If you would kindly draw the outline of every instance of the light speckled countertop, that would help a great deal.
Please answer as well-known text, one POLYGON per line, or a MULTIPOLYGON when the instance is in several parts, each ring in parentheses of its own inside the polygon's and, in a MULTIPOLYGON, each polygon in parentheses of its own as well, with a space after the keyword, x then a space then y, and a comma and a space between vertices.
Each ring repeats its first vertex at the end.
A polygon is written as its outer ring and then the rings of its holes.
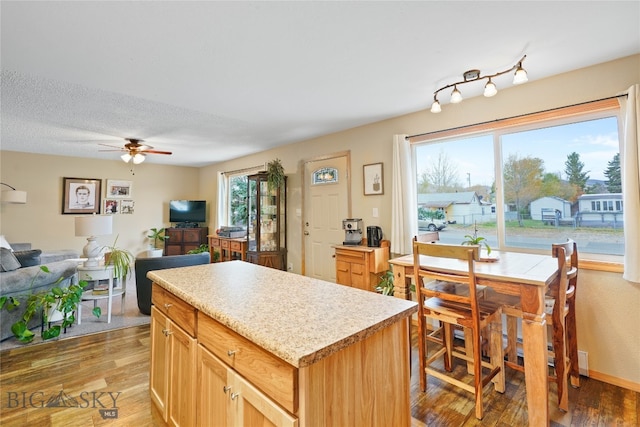
POLYGON ((148 277, 156 283, 244 337, 296 367, 308 366, 337 351, 363 339, 417 311, 417 303, 294 274, 241 261, 231 261, 203 265, 154 271, 148 272, 148 277))

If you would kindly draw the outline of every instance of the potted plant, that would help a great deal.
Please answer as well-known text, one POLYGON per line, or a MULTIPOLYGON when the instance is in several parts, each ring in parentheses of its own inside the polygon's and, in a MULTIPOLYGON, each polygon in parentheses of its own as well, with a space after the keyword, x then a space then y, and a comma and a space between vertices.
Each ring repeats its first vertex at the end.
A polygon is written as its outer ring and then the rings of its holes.
POLYGON ((477 245, 484 246, 487 251, 487 255, 491 254, 491 249, 487 242, 485 238, 478 235, 477 223, 474 222, 474 231, 473 235, 465 235, 465 240, 460 244, 465 245, 477 245))
POLYGON ((164 250, 160 247, 159 242, 164 242, 170 238, 165 234, 165 228, 151 228, 150 233, 147 237, 153 240, 153 243, 150 245, 151 247, 148 252, 148 257, 157 257, 162 256, 162 251, 164 250))
POLYGON ((284 169, 280 159, 276 158, 276 159, 272 161, 267 164, 267 184, 270 191, 274 189, 279 188, 284 181, 285 174, 284 173, 284 169))
MULTIPOLYGON (((76 284, 71 284, 67 287, 60 287, 56 284, 63 280, 61 276, 52 288, 28 294, 25 303, 24 313, 19 320, 12 324, 11 330, 18 341, 28 343, 34 339, 35 335, 28 327, 30 321, 36 313, 42 313, 42 321, 41 336, 43 340, 54 338, 59 336, 62 329, 72 325, 75 321, 75 312, 81 300, 83 290, 87 285, 87 281, 81 281, 76 284), (62 320, 62 324, 50 325, 50 322, 62 320)), ((13 297, 1 297, 0 302, 0 309, 5 308, 10 311, 16 309, 20 304, 19 298, 13 297)), ((50 273, 49 269, 45 266, 41 266, 31 282, 31 288, 40 272, 50 273)), ((94 307, 93 314, 97 317, 101 317, 101 307, 94 307)))
POLYGON ((380 281, 378 285, 376 286, 375 291, 383 295, 389 295, 394 296, 394 276, 392 270, 387 270, 379 276, 380 281))
POLYGON ((131 265, 134 260, 134 256, 128 250, 119 248, 116 246, 117 240, 119 236, 117 236, 113 244, 114 245, 104 247, 105 251, 105 265, 114 265, 113 274, 114 280, 119 279, 126 279, 131 269, 131 265))

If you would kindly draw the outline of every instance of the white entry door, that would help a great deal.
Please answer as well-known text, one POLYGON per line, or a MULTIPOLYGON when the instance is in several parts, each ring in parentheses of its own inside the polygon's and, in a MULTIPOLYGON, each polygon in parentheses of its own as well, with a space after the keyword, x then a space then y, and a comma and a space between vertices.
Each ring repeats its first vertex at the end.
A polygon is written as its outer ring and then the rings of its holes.
POLYGON ((305 253, 304 262, 305 262, 304 275, 332 282, 336 282, 336 274, 334 252, 332 245, 341 244, 344 239, 344 232, 342 228, 342 220, 350 217, 350 196, 349 157, 348 153, 342 153, 335 157, 306 161, 304 171, 305 175, 303 227, 303 233, 305 253), (314 183, 313 175, 322 170, 327 171, 337 171, 337 182, 314 183))

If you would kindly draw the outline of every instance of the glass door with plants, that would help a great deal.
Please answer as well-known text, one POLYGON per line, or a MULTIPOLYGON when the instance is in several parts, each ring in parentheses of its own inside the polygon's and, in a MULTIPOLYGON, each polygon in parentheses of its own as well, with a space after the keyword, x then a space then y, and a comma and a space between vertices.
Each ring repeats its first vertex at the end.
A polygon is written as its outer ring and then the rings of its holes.
POLYGON ((286 269, 286 177, 277 185, 270 185, 267 172, 248 176, 248 195, 247 199, 248 229, 248 242, 247 261, 258 264, 282 270, 286 269))

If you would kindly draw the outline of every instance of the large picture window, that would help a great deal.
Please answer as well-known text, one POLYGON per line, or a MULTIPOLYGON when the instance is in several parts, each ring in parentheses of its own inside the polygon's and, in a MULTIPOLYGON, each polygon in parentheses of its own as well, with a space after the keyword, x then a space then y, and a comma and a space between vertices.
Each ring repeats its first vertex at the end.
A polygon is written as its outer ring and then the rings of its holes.
POLYGON ((460 131, 446 137, 416 144, 413 149, 417 173, 418 230, 440 229, 440 241, 460 244, 476 227, 492 248, 512 250, 548 250, 552 243, 571 238, 578 243, 581 253, 624 255, 623 196, 621 192, 617 109, 607 109, 603 111, 568 115, 560 119, 551 117, 502 128, 486 129, 469 134, 460 131))

